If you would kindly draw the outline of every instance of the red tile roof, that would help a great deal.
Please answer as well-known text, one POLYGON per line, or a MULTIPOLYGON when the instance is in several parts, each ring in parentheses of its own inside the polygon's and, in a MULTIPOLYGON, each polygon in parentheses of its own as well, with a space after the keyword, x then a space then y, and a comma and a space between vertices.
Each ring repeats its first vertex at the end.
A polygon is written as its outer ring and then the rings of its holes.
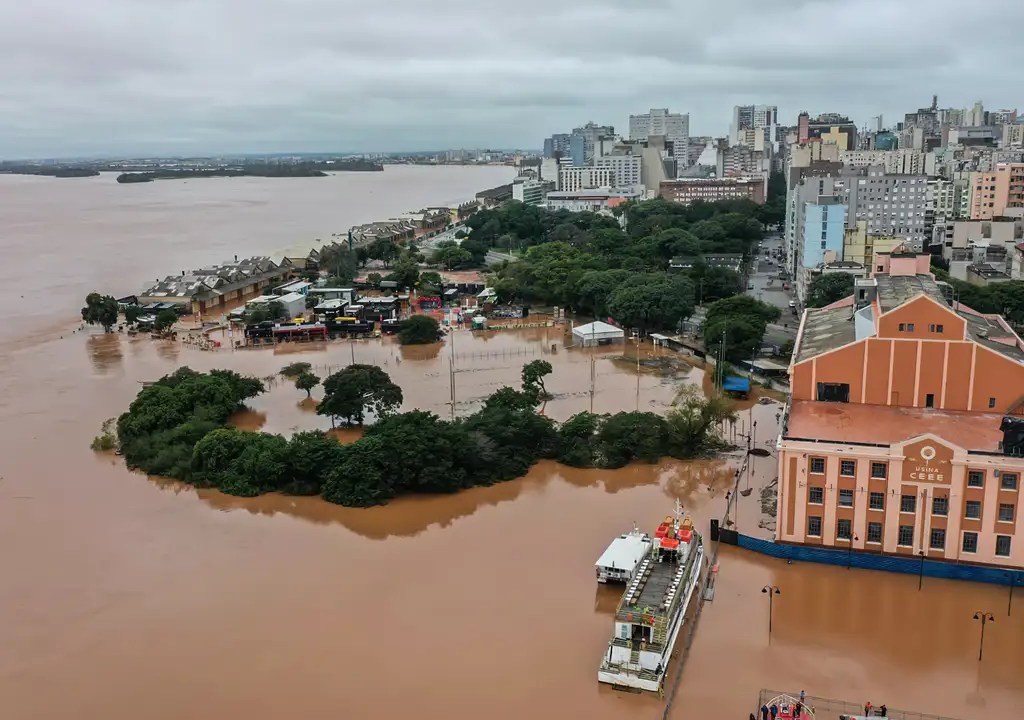
POLYGON ((931 433, 965 449, 992 452, 998 451, 1002 433, 999 428, 1003 414, 951 411, 929 408, 918 408, 807 401, 793 401, 785 437, 845 442, 893 444, 927 433, 931 433))

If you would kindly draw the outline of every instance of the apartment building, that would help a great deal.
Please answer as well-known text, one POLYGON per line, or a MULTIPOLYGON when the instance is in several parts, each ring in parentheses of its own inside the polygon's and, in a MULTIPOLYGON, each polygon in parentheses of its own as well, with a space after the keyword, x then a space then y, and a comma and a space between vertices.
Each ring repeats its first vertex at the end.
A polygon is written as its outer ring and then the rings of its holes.
POLYGON ((568 166, 561 166, 559 170, 558 190, 573 192, 591 188, 616 187, 616 175, 614 169, 610 167, 568 166))
POLYGON ((653 108, 647 113, 630 115, 629 124, 629 136, 632 141, 647 141, 650 136, 664 136, 667 141, 671 141, 673 148, 672 156, 676 159, 677 167, 684 168, 689 165, 689 114, 672 113, 666 108, 653 108))
POLYGON ((625 188, 641 188, 643 184, 642 173, 643 167, 642 148, 637 147, 635 155, 632 148, 624 148, 620 146, 613 150, 612 154, 596 157, 593 162, 594 168, 606 170, 612 173, 614 178, 616 187, 625 188))
POLYGON ((867 268, 872 266, 873 258, 876 253, 889 253, 903 243, 902 239, 896 236, 889 235, 869 234, 867 230, 867 222, 863 220, 856 220, 854 228, 847 228, 844 233, 842 258, 847 261, 857 263, 867 268))
POLYGON ((933 153, 912 149, 896 149, 894 150, 850 150, 840 153, 839 159, 847 166, 857 168, 866 168, 872 166, 881 166, 887 174, 898 175, 936 175, 936 158, 933 153))
POLYGON ((766 195, 766 180, 762 177, 740 177, 736 178, 700 178, 667 180, 660 183, 659 196, 663 199, 685 205, 700 201, 709 202, 731 199, 748 199, 758 204, 764 204, 766 195))
POLYGON ((770 151, 774 148, 778 134, 778 113, 777 106, 771 105, 734 106, 733 117, 730 127, 730 145, 745 144, 759 150, 770 151))
POLYGON ((891 253, 875 254, 871 277, 857 281, 854 295, 829 307, 804 312, 790 368, 792 397, 778 443, 779 481, 776 540, 782 542, 1017 568, 1024 568, 1024 537, 1015 537, 1020 523, 1020 488, 1024 472, 1024 343, 1000 316, 983 314, 950 299, 946 289, 928 272, 929 258, 904 246, 891 253))

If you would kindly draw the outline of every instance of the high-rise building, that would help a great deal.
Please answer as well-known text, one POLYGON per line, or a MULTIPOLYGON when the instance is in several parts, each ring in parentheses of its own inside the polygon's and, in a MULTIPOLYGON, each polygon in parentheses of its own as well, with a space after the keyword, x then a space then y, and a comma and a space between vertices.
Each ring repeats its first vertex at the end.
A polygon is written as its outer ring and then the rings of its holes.
POLYGON ((688 167, 689 147, 689 114, 670 113, 667 108, 653 108, 647 113, 630 116, 629 134, 631 140, 645 141, 652 135, 664 136, 666 140, 671 141, 673 145, 672 157, 676 159, 678 167, 688 167))
POLYGON ((750 145, 756 149, 770 152, 775 148, 778 131, 778 115, 777 106, 769 105, 734 106, 729 139, 731 145, 742 144, 750 145))
POLYGON ((573 151, 574 164, 581 165, 591 163, 595 156, 595 148, 598 138, 615 135, 615 131, 613 126, 598 125, 593 122, 588 122, 584 126, 576 128, 572 131, 572 135, 579 138, 580 147, 582 148, 582 158, 580 162, 573 151))

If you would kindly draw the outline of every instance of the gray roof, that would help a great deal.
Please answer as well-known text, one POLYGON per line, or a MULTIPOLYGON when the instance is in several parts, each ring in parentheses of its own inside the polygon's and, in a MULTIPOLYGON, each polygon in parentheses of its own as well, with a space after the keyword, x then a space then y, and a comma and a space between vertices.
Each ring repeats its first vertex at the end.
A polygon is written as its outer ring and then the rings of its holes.
MULTIPOLYGON (((856 341, 856 335, 852 304, 837 308, 808 310, 803 329, 803 335, 793 362, 800 362, 856 341)), ((930 275, 898 276, 876 274, 878 301, 883 313, 888 312, 924 293, 946 307, 952 307, 946 293, 948 285, 939 283, 930 275)), ((954 309, 957 315, 965 320, 968 339, 1018 362, 1024 362, 1024 354, 1019 347, 995 340, 1012 336, 996 318, 980 315, 961 308, 958 304, 954 309)))

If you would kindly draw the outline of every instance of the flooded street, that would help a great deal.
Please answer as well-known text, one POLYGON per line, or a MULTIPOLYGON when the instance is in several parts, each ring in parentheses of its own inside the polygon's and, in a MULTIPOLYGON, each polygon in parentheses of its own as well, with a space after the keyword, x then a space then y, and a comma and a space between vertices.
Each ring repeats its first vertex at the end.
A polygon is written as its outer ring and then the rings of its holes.
MULTIPOLYGON (((723 513, 739 458, 629 466, 620 470, 578 470, 543 461, 520 480, 446 496, 399 499, 383 507, 351 510, 310 498, 267 496, 244 500, 128 472, 120 458, 88 450, 103 421, 124 411, 141 386, 185 364, 199 370, 221 367, 268 378, 289 362, 308 361, 321 376, 352 361, 381 365, 404 390, 406 408, 419 407, 449 417, 449 366, 453 355, 460 416, 501 385, 518 384, 521 365, 542 356, 554 365, 545 413, 560 421, 581 410, 665 410, 681 384, 702 382, 702 370, 681 368, 676 374, 640 373, 614 349, 596 353, 566 348, 561 328, 456 333, 443 345, 403 349, 388 339, 279 349, 205 352, 176 343, 92 332, 7 343, 0 364, 0 718, 173 719, 186 717, 439 719, 662 718, 664 701, 599 687, 595 672, 609 637, 619 590, 595 583, 593 563, 613 537, 636 523, 651 530, 679 498, 702 530, 723 513)), ((898 575, 780 561, 723 546, 714 602, 705 604, 671 717, 746 718, 763 686, 969 719, 1015 718, 1024 704, 1024 596, 1007 618, 1007 588, 952 582, 898 575), (995 614, 979 664, 976 609, 995 614), (768 583, 780 586, 769 645, 767 601, 759 590, 768 583)), ((282 433, 331 425, 289 382, 278 381, 234 421, 244 427, 282 433)), ((776 476, 773 457, 753 462, 750 495, 733 516, 743 532, 757 533, 757 490, 776 476)), ((742 410, 741 429, 757 419, 759 446, 771 441, 778 404, 742 410)), ((73 314, 39 310, 47 323, 75 327, 73 314)), ((139 256, 116 260, 137 269, 139 256)), ((70 244, 66 263, 81 262, 70 244)))

